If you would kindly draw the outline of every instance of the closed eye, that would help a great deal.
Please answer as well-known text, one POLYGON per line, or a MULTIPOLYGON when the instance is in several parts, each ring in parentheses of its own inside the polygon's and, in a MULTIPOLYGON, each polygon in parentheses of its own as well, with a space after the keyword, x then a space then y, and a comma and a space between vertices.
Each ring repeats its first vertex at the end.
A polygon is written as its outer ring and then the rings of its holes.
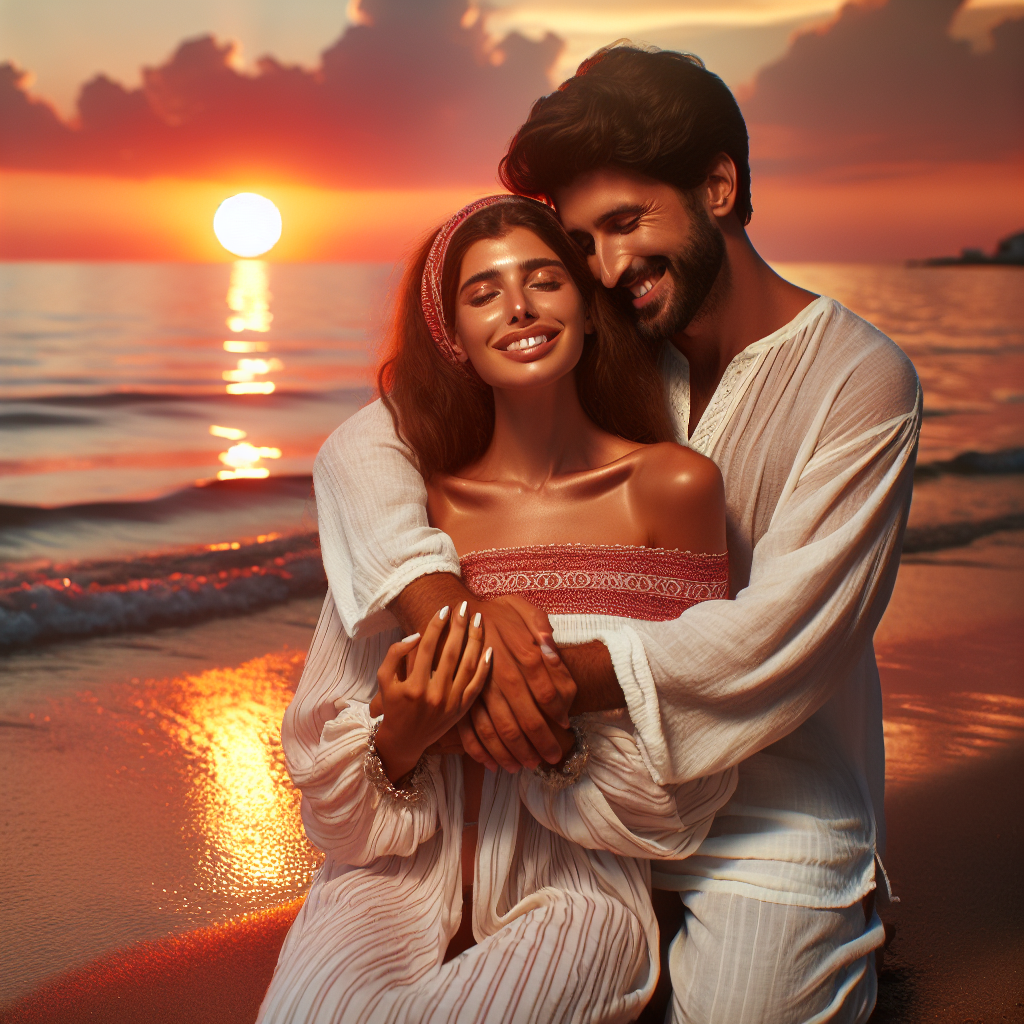
POLYGON ((614 223, 609 226, 611 230, 619 234, 628 234, 633 232, 639 225, 641 219, 640 215, 624 221, 614 223))
POLYGON ((498 294, 497 290, 492 290, 485 293, 475 295, 469 300, 469 304, 475 307, 479 307, 487 303, 487 302, 498 294))

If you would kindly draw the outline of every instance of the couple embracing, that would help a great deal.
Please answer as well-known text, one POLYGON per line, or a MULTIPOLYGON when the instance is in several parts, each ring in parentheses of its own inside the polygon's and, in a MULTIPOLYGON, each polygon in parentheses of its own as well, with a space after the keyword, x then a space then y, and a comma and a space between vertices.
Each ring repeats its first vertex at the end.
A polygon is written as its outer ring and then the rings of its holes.
POLYGON ((874 955, 884 938, 873 900, 877 859, 884 846, 881 696, 871 639, 894 585, 909 503, 920 416, 919 384, 910 363, 886 337, 834 301, 786 283, 756 253, 744 232, 751 213, 746 125, 724 83, 687 55, 618 46, 599 52, 556 92, 538 101, 500 165, 508 194, 471 203, 430 237, 406 269, 377 401, 347 421, 324 444, 313 472, 329 593, 282 736, 308 836, 326 855, 284 946, 259 1019, 272 1024, 311 1022, 631 1022, 644 1014, 660 977, 659 924, 652 899, 677 901, 667 958, 672 994, 664 1019, 681 1024, 798 1024, 867 1021, 875 1001, 874 955))

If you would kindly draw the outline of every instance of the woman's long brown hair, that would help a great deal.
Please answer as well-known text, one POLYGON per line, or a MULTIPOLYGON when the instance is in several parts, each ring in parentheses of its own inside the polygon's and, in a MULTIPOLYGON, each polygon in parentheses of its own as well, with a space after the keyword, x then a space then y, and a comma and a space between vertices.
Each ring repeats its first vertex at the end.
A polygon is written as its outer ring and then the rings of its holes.
MULTIPOLYGON (((581 405, 592 421, 605 431, 638 443, 653 443, 674 438, 656 351, 642 340, 592 276, 583 255, 546 205, 529 199, 487 207, 470 217, 453 236, 442 272, 442 293, 445 321, 454 334, 456 296, 463 256, 479 240, 505 237, 515 226, 531 230, 559 257, 584 300, 596 332, 588 336, 574 374, 581 405)), ((482 457, 495 429, 493 389, 445 358, 432 339, 420 302, 421 279, 435 231, 420 247, 403 276, 391 328, 388 349, 377 373, 379 393, 394 422, 396 431, 414 453, 425 480, 437 473, 452 473, 482 457)))

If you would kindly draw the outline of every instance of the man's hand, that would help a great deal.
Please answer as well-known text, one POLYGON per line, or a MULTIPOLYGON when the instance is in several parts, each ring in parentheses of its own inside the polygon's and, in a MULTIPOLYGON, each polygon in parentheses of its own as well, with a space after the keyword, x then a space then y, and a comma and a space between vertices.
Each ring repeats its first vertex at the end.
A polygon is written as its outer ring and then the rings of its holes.
POLYGON ((557 652, 547 615, 522 598, 511 596, 478 603, 483 612, 487 645, 494 648, 492 673, 480 698, 458 726, 465 752, 494 771, 498 765, 511 772, 538 766, 543 760, 555 765, 563 758, 562 731, 569 726, 569 710, 576 695, 576 685, 557 652))
POLYGON ((451 728, 437 741, 426 748, 425 753, 440 755, 453 754, 462 756, 465 752, 458 729, 457 725, 451 728))
MULTIPOLYGON (((520 597, 508 597, 483 602, 470 593, 456 576, 446 573, 423 576, 411 583, 388 607, 410 633, 423 628, 437 607, 447 604, 456 609, 467 600, 470 616, 479 610, 483 614, 486 645, 494 647, 492 676, 472 710, 458 725, 458 742, 450 731, 431 751, 441 753, 466 752, 493 771, 500 765, 513 773, 522 766, 535 767, 545 760, 553 764, 561 760, 568 714, 625 707, 625 699, 615 677, 607 648, 600 642, 571 647, 560 653, 555 644, 547 615, 520 597)), ((380 715, 379 697, 370 706, 371 714, 380 715)))
MULTIPOLYGON (((465 751, 492 770, 500 766, 514 772, 524 765, 537 766, 543 759, 556 764, 561 757, 561 743, 552 724, 568 722, 568 711, 575 694, 575 685, 556 652, 547 615, 521 598, 511 597, 484 602, 472 595, 459 579, 449 574, 431 574, 413 581, 388 607, 403 626, 411 631, 422 629, 440 603, 459 609, 463 600, 468 602, 468 616, 482 612, 486 646, 494 647, 492 677, 472 714, 481 731, 479 738, 466 718, 458 727, 465 751)), ((375 699, 370 708, 372 714, 379 714, 379 701, 375 699)))

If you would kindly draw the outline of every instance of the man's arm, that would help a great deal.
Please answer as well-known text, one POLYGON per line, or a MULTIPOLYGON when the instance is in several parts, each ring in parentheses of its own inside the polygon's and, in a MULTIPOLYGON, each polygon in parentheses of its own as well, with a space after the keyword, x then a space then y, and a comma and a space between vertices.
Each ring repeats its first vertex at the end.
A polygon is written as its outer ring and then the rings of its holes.
POLYGON ((580 714, 621 709, 627 706, 625 696, 616 676, 608 649, 603 642, 594 641, 589 643, 563 647, 560 653, 577 687, 577 694, 572 704, 570 713, 575 716, 580 714))
POLYGON ((793 731, 828 700, 865 652, 893 588, 911 492, 921 401, 914 381, 905 380, 903 395, 889 405, 903 403, 895 416, 869 418, 880 402, 863 383, 844 396, 845 414, 837 415, 792 471, 767 530, 754 547, 749 583, 733 601, 713 601, 695 606, 674 621, 633 625, 640 652, 632 651, 630 664, 643 663, 641 673, 617 672, 646 760, 659 782, 680 782, 716 773, 739 762, 793 731))
MULTIPOLYGON (((584 713, 614 710, 626 708, 625 698, 617 679, 607 647, 599 641, 563 647, 558 653, 576 684, 577 690, 567 714, 574 716, 584 713)), ((410 585, 388 606, 403 628, 410 632, 419 631, 435 612, 446 604, 456 608, 464 600, 477 605, 486 618, 490 619, 492 602, 481 602, 467 590, 461 580, 446 573, 420 577, 410 585)), ((542 636, 551 639, 551 630, 546 615, 538 609, 533 608, 534 617, 525 619, 519 629, 519 642, 534 646, 542 636)), ((547 676, 546 672, 529 687, 541 689, 547 676)), ((553 705, 543 709, 554 719, 557 708, 553 705)), ((567 724, 566 716, 558 716, 559 724, 567 724)), ((515 623, 509 623, 510 632, 515 629, 515 623)))
POLYGON ((328 438, 315 461, 313 476, 323 563, 339 617, 349 636, 368 636, 397 624, 387 607, 412 581, 428 573, 459 573, 459 558, 448 535, 430 526, 426 511, 426 488, 406 446, 397 438, 388 410, 378 400, 353 415, 328 438))

